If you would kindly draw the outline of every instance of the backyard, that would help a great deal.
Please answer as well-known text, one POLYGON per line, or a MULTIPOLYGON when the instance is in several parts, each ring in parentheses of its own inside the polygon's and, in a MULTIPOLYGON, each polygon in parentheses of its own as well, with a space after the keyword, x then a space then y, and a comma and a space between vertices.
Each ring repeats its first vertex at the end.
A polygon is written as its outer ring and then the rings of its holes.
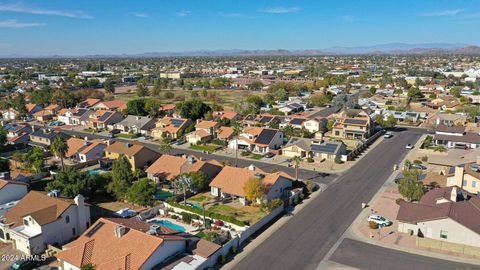
POLYGON ((219 204, 208 208, 208 211, 217 213, 222 215, 229 216, 233 217, 240 221, 246 221, 252 225, 268 213, 264 211, 259 207, 253 206, 244 206, 239 208, 224 204, 219 204))

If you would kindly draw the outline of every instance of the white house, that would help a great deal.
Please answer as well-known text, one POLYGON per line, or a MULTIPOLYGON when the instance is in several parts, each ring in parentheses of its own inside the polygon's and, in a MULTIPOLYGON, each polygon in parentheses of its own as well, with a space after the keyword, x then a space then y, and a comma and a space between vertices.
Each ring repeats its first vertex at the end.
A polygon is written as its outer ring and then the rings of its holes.
POLYGON ((84 199, 82 195, 77 195, 74 200, 68 199, 50 196, 44 193, 35 191, 30 191, 26 196, 4 214, 0 223, 0 240, 4 242, 12 242, 14 248, 21 251, 26 254, 40 254, 46 250, 48 244, 63 244, 68 242, 77 237, 87 229, 90 225, 90 211, 89 206, 84 203, 84 199))
POLYGON ((284 135, 282 131, 275 129, 264 128, 258 127, 246 127, 243 131, 238 137, 239 138, 234 138, 229 141, 228 147, 234 149, 242 149, 260 153, 266 153, 272 150, 279 149, 283 143, 283 139, 284 135))
POLYGON ((22 199, 27 193, 27 184, 17 181, 0 180, 0 205, 5 204, 9 202, 16 201, 22 199))

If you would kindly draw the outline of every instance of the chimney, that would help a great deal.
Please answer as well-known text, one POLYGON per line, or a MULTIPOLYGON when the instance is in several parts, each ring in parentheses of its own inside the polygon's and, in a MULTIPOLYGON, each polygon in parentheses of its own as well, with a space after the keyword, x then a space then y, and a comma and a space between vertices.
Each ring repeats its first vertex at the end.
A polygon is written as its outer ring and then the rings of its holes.
POLYGON ((141 119, 141 117, 140 116, 136 116, 135 118, 137 121, 141 119))
POLYGON ((456 202, 457 200, 457 187, 454 186, 451 191, 450 198, 451 201, 456 202))
POLYGON ((252 163, 248 168, 248 170, 254 171, 256 168, 252 163))
POLYGON ((125 147, 129 148, 133 145, 130 143, 126 142, 125 145, 125 147))
POLYGON ((187 159, 188 163, 191 165, 195 163, 195 158, 192 156, 188 156, 187 159))
POLYGON ((160 230, 160 226, 155 224, 151 225, 150 226, 150 227, 148 231, 147 230, 147 234, 154 235, 158 234, 158 233, 160 230))
POLYGON ((455 167, 455 172, 453 177, 453 181, 447 181, 447 186, 454 186, 463 187, 464 173, 464 167, 458 166, 455 167))
POLYGON ((88 139, 88 136, 85 136, 84 139, 86 141, 88 141, 89 137, 88 139))
POLYGON ((126 227, 119 225, 117 225, 114 230, 114 233, 117 238, 121 238, 124 234, 125 236, 126 231, 126 227))

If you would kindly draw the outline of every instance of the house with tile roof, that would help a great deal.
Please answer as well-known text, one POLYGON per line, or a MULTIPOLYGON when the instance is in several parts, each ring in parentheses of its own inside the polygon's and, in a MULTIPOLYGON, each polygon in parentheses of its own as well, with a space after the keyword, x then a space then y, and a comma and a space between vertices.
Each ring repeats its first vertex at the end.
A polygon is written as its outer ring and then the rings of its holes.
POLYGON ((99 159, 104 157, 104 150, 107 146, 107 144, 100 140, 95 140, 91 141, 74 137, 72 137, 67 140, 68 150, 65 156, 67 158, 74 162, 86 162, 99 159))
POLYGON ((76 106, 79 108, 90 108, 103 101, 101 99, 87 98, 87 99, 81 102, 76 106))
POLYGON ((150 224, 133 219, 101 218, 75 241, 63 246, 62 251, 55 255, 64 269, 80 270, 84 266, 88 264, 95 265, 95 270, 106 270, 115 269, 122 270, 145 269, 195 269, 203 263, 218 250, 220 246, 205 240, 196 238, 160 225, 150 224))
POLYGON ((475 194, 470 193, 456 186, 440 188, 433 189, 423 195, 418 203, 402 201, 396 218, 398 221, 398 231, 403 233, 458 244, 480 247, 480 206, 480 198, 475 194))
POLYGON ((333 161, 337 158, 341 158, 342 155, 346 154, 346 145, 341 142, 331 141, 327 141, 316 139, 301 138, 297 137, 292 137, 284 147, 282 148, 281 155, 287 157, 293 157, 297 156, 303 158, 316 158, 320 160, 320 161, 325 159, 333 161))
POLYGON ((273 150, 279 149, 282 145, 284 136, 283 132, 277 129, 264 128, 260 127, 245 127, 241 133, 239 134, 238 138, 234 138, 229 141, 228 147, 232 149, 237 149, 246 150, 259 153, 267 153, 273 150))
POLYGON ((186 135, 186 141, 191 144, 195 144, 208 142, 215 138, 218 130, 219 129, 221 125, 217 121, 198 120, 195 126, 195 131, 191 132, 186 135))
POLYGON ((0 205, 2 205, 10 202, 19 200, 23 198, 27 193, 27 184, 19 181, 15 181, 0 179, 0 205))
POLYGON ((119 122, 123 120, 123 115, 116 111, 99 109, 94 111, 93 110, 89 110, 87 119, 85 120, 85 124, 88 128, 97 129, 107 129, 107 127, 119 122))
POLYGON ((79 236, 90 226, 90 207, 85 203, 82 195, 78 195, 73 199, 69 199, 57 197, 53 194, 50 196, 45 193, 36 191, 30 191, 27 195, 20 200, 15 206, 11 208, 1 217, 0 224, 0 240, 7 243, 12 242, 13 248, 21 251, 26 254, 39 254, 43 253, 49 244, 64 244, 79 236))
POLYGON ((32 114, 32 115, 37 121, 42 122, 47 122, 52 120, 56 118, 57 117, 57 113, 64 107, 60 106, 62 105, 52 104, 48 106, 32 114))
POLYGON ((213 119, 227 119, 231 121, 232 122, 236 121, 240 121, 242 118, 239 114, 234 111, 216 111, 212 112, 213 119))
POLYGON ((104 150, 105 154, 105 157, 113 160, 118 159, 122 154, 126 157, 130 163, 133 171, 137 169, 143 169, 147 166, 149 166, 156 160, 160 157, 160 154, 147 147, 141 143, 136 141, 126 142, 116 141, 107 146, 104 150))
POLYGON ((108 101, 101 101, 90 107, 93 108, 95 110, 106 110, 117 111, 121 111, 127 108, 127 104, 125 101, 121 100, 112 100, 108 101))
POLYGON ((249 203, 246 197, 246 193, 244 189, 245 184, 252 178, 259 178, 264 186, 265 194, 262 198, 258 198, 258 201, 270 201, 277 198, 284 198, 288 193, 292 186, 293 178, 287 174, 282 172, 268 173, 252 165, 248 166, 250 167, 242 168, 229 166, 225 166, 209 185, 211 189, 211 194, 218 197, 237 199, 244 205, 249 203))
POLYGON ((185 173, 194 172, 200 172, 204 173, 208 180, 209 180, 216 176, 222 169, 222 165, 215 161, 206 161, 200 160, 193 156, 181 156, 163 155, 156 160, 153 164, 146 169, 147 177, 157 183, 167 182, 174 180, 178 176, 185 173))
POLYGON ((227 142, 233 138, 234 136, 234 129, 230 127, 223 126, 223 127, 218 128, 217 133, 217 139, 227 142))
POLYGON ((170 117, 166 116, 158 120, 156 124, 155 128, 152 129, 151 134, 152 137, 158 139, 166 138, 175 139, 179 138, 182 135, 186 128, 193 124, 191 120, 184 118, 178 118, 170 117))
POLYGON ((370 117, 367 113, 363 111, 350 110, 341 112, 335 120, 331 134, 332 137, 336 138, 360 140, 368 139, 372 135, 374 127, 374 123, 370 117))
POLYGON ((127 115, 124 119, 119 122, 114 124, 111 129, 118 129, 121 133, 126 134, 147 134, 155 127, 156 119, 146 116, 127 115))

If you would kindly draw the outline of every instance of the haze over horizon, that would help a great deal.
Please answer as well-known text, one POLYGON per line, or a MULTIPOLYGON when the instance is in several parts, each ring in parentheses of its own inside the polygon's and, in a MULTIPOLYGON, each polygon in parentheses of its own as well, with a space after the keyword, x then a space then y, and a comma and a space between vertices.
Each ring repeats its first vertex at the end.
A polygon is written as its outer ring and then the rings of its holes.
POLYGON ((152 52, 183 52, 203 50, 274 50, 278 49, 293 50, 323 50, 335 47, 367 47, 393 43, 412 44, 475 45, 480 44, 480 37, 468 31, 480 27, 480 7, 471 1, 404 1, 392 3, 385 1, 338 1, 330 3, 303 0, 295 1, 262 1, 234 3, 215 0, 209 1, 124 1, 120 4, 114 0, 97 1, 91 0, 79 2, 55 0, 44 2, 25 0, 21 1, 0 1, 0 56, 17 55, 37 56, 60 55, 82 56, 99 54, 104 55, 137 54, 152 52))

